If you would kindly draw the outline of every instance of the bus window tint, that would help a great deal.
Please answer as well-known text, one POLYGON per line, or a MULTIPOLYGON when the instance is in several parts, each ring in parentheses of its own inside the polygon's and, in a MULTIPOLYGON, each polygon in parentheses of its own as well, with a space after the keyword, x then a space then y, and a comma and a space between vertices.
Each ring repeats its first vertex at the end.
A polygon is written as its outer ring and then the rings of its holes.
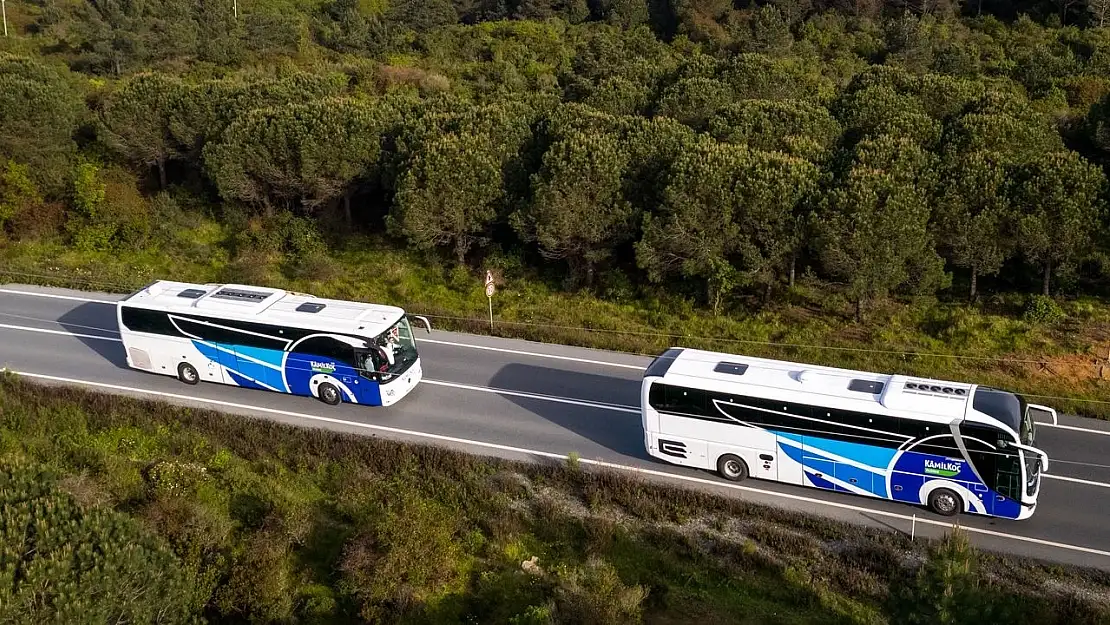
POLYGON ((330 359, 352 367, 356 367, 356 361, 353 347, 332 337, 320 336, 308 338, 297 344, 292 351, 296 353, 330 359))
POLYGON ((657 383, 653 385, 649 400, 657 410, 701 416, 705 416, 707 412, 708 397, 706 392, 698 390, 666 385, 657 383))
POLYGON ((961 458, 962 454, 957 445, 954 438, 951 434, 947 434, 929 439, 913 447, 913 452, 944 456, 956 458, 961 458))

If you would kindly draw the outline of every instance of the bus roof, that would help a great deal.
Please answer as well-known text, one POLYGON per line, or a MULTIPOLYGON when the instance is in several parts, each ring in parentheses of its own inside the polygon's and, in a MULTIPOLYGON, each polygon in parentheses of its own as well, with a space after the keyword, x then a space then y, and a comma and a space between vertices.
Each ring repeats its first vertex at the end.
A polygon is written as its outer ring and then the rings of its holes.
POLYGON ((392 306, 322 298, 275 288, 235 284, 200 284, 163 280, 158 280, 120 301, 122 305, 173 312, 187 313, 307 329, 375 337, 388 329, 404 315, 403 308, 392 306))
POLYGON ((1021 417, 1020 410, 1012 410, 1006 399, 1011 399, 1014 406, 1023 402, 1014 394, 972 384, 902 375, 891 375, 685 348, 671 348, 659 356, 645 371, 644 377, 660 376, 663 383, 725 393, 734 393, 763 398, 821 405, 825 407, 911 418, 943 423, 965 419, 980 422, 999 422, 1016 431, 1021 417))

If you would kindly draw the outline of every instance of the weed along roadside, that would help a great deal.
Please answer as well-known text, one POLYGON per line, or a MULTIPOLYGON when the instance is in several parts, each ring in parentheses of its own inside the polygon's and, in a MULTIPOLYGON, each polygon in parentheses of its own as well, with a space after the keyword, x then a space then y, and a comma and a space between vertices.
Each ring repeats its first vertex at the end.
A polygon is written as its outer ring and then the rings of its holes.
MULTIPOLYGON (((711 623, 935 623, 943 611, 990 616, 990 622, 1093 625, 1110 619, 1103 574, 974 551, 959 531, 938 542, 915 540, 893 532, 850 525, 704 493, 643 482, 628 476, 582 468, 573 454, 565 464, 537 465, 477 457, 437 447, 398 443, 36 383, 6 375, 0 381, 0 482, 25 486, 2 489, 3 522, 65 524, 75 541, 116 554, 121 534, 142 547, 106 576, 81 575, 92 565, 79 559, 0 588, 0 613, 19 607, 21 616, 35 621, 62 614, 73 598, 60 592, 30 602, 31 582, 52 588, 64 580, 89 597, 88 612, 144 620, 155 602, 180 607, 166 622, 187 622, 192 617, 323 623, 391 622, 406 623, 662 623, 693 618, 711 623), (109 599, 124 588, 147 591, 124 605, 109 599)), ((56 553, 43 534, 36 554, 56 553)))

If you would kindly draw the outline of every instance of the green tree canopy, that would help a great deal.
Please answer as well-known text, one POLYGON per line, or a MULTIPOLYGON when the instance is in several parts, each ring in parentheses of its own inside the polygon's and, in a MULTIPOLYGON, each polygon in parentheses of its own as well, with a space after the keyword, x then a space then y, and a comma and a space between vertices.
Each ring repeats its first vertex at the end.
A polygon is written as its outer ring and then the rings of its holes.
POLYGON ((622 179, 630 157, 615 136, 603 133, 582 132, 573 134, 555 143, 544 155, 541 169, 533 178, 534 194, 532 203, 514 216, 513 224, 525 240, 536 241, 544 257, 569 261, 574 278, 592 286, 596 265, 609 257, 614 249, 634 235, 633 224, 634 208, 623 195, 622 179))
POLYGON ((0 51, 0 154, 29 166, 32 178, 42 191, 49 194, 58 194, 64 191, 69 168, 76 154, 74 135, 84 114, 83 106, 79 96, 70 85, 64 74, 38 61, 0 51))
POLYGON ((977 296, 977 276, 995 274, 1013 253, 1016 245, 1012 229, 1013 217, 1010 203, 1011 163, 1000 153, 987 150, 949 155, 943 166, 943 175, 946 182, 939 196, 937 206, 938 243, 947 249, 953 265, 970 271, 970 296, 973 301, 977 296))
POLYGON ((709 303, 716 309, 729 289, 744 283, 768 286, 796 248, 796 211, 803 200, 811 193, 818 178, 818 168, 805 160, 702 139, 694 148, 680 155, 672 167, 660 213, 644 215, 643 237, 636 248, 638 262, 655 282, 674 274, 705 281, 709 303))
POLYGON ((1102 170, 1071 150, 1048 153, 1030 160, 1018 171, 1015 195, 1015 201, 1018 212, 1018 234, 1021 246, 1029 259, 1042 265, 1042 295, 1049 295, 1051 277, 1055 269, 1065 269, 1089 250, 1099 226, 1103 211, 1102 195, 1105 191, 1106 178, 1102 170))
POLYGON ((928 226, 931 216, 930 201, 935 185, 934 177, 935 159, 910 139, 885 136, 864 140, 857 146, 851 167, 824 199, 824 206, 814 225, 816 236, 814 243, 826 272, 845 281, 856 304, 857 316, 862 316, 864 302, 886 296, 895 289, 904 288, 916 293, 930 293, 947 285, 947 277, 928 226))
POLYGON ((269 211, 275 203, 286 208, 295 208, 311 213, 339 198, 349 199, 354 184, 379 165, 382 132, 392 124, 394 112, 387 106, 346 99, 327 98, 301 104, 254 109, 233 121, 220 140, 204 147, 205 164, 223 197, 261 206, 269 211))
POLYGON ((392 209, 386 222, 391 231, 405 236, 418 249, 428 250, 438 246, 451 246, 458 262, 463 263, 474 244, 483 245, 488 241, 490 227, 501 211, 505 198, 505 186, 496 142, 487 133, 450 133, 433 140, 422 143, 399 181, 392 209))
POLYGON ((840 125, 824 107, 799 100, 742 100, 728 105, 720 110, 708 121, 708 132, 719 140, 731 143, 745 144, 753 148, 768 151, 778 151, 813 160, 822 160, 840 138, 841 130, 840 125))
POLYGON ((177 79, 162 73, 145 73, 130 79, 107 98, 99 115, 100 127, 100 137, 109 145, 138 165, 157 168, 160 186, 164 189, 167 185, 166 162, 179 155, 178 146, 171 132, 171 114, 187 93, 187 88, 177 79))

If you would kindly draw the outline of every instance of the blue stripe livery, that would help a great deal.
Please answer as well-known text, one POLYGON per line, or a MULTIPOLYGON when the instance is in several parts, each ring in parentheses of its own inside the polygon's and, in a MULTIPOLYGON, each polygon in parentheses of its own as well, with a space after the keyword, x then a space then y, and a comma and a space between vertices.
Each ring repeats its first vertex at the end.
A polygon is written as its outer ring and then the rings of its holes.
POLYGON ((985 486, 965 460, 908 450, 898 450, 862 444, 801 435, 767 429, 778 437, 778 447, 783 454, 801 466, 804 478, 811 486, 832 491, 862 493, 882 498, 911 503, 925 503, 920 500, 921 487, 928 481, 940 479, 960 484, 976 495, 985 513, 1002 517, 1017 518, 1021 504, 1006 497, 1000 501, 997 493, 985 486))
POLYGON ((364 378, 351 366, 326 357, 268 349, 193 340, 192 344, 206 358, 221 365, 233 382, 239 386, 309 396, 313 396, 311 383, 314 376, 325 375, 333 377, 353 393, 354 397, 349 396, 344 389, 339 389, 346 400, 364 404, 381 405, 380 387, 375 381, 364 378))

